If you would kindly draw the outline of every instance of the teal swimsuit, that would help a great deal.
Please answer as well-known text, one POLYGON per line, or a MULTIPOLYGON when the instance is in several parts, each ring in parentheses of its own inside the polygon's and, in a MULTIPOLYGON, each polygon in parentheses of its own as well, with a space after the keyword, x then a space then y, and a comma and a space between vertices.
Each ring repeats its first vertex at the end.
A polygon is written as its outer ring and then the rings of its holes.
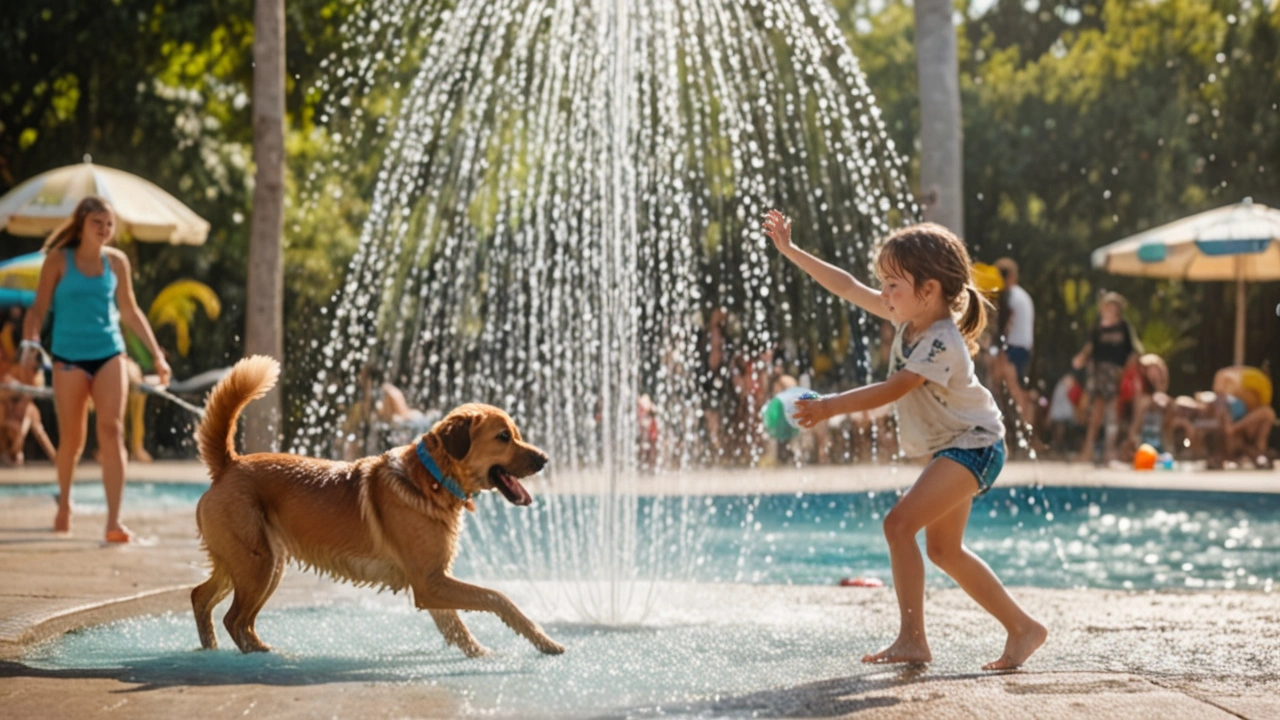
POLYGON ((125 346, 120 327, 120 316, 115 300, 117 278, 106 257, 102 254, 102 273, 96 276, 87 276, 81 273, 76 266, 73 249, 65 249, 66 269, 54 292, 53 301, 54 316, 51 355, 66 369, 77 368, 92 376, 105 364, 124 352, 125 346))

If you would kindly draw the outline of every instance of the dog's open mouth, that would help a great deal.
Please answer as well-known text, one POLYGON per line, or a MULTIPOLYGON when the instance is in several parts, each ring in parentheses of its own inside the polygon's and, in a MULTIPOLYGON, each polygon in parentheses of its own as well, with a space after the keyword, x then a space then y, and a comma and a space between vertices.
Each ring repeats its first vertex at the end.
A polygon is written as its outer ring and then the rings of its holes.
POLYGON ((501 466, 495 465, 489 470, 489 479, 492 485, 501 492, 506 499, 513 504, 521 506, 526 506, 532 503, 532 497, 519 481, 513 476, 508 473, 501 466))

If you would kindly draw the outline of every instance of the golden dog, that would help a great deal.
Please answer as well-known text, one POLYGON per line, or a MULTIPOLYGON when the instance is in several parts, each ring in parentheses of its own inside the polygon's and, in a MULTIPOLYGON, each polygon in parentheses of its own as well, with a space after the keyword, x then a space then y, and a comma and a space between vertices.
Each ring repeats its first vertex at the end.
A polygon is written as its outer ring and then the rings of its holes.
POLYGON ((565 651, 500 593, 456 580, 449 574, 457 549, 463 508, 475 509, 469 498, 476 492, 497 488, 513 504, 528 505, 532 498, 517 479, 539 472, 548 461, 544 452, 522 441, 518 428, 504 412, 488 405, 464 404, 440 421, 414 445, 400 446, 377 456, 344 463, 273 452, 239 456, 234 449, 236 420, 245 406, 274 387, 280 370, 277 361, 257 355, 240 361, 211 392, 197 433, 200 457, 208 468, 213 483, 198 503, 197 523, 213 569, 208 580, 191 591, 192 604, 203 648, 216 648, 211 610, 234 589, 234 599, 223 621, 241 652, 270 650, 255 633, 255 618, 279 583, 287 559, 338 579, 396 590, 411 589, 415 606, 429 611, 446 641, 473 657, 486 652, 459 618, 457 610, 491 611, 543 653, 558 654, 565 651))

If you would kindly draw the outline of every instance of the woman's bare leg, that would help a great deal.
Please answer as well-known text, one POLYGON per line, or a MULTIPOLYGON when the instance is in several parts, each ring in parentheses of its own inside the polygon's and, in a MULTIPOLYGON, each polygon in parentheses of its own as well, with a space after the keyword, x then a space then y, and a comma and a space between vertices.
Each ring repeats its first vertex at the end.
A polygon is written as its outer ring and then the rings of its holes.
POLYGON ((58 532, 67 532, 70 528, 71 504, 71 489, 75 469, 84 450, 88 401, 90 393, 91 379, 84 371, 75 368, 67 369, 55 366, 53 377, 54 399, 59 431, 59 440, 56 452, 55 463, 59 487, 58 509, 53 529, 58 532))
POLYGON ((105 531, 109 533, 124 530, 119 520, 120 507, 124 486, 124 475, 126 455, 123 430, 125 405, 128 391, 128 383, 124 356, 120 355, 106 363, 94 376, 92 390, 95 408, 99 458, 102 466, 103 480, 108 512, 105 531))

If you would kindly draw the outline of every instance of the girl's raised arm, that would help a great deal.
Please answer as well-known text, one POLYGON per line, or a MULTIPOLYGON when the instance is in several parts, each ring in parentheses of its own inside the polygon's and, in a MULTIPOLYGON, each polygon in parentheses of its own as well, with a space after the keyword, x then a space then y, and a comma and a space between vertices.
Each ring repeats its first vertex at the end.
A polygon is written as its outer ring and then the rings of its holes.
POLYGON ((763 228, 778 250, 826 289, 841 298, 881 318, 890 319, 879 293, 858 280, 845 270, 830 264, 792 245, 790 235, 791 220, 776 210, 771 210, 766 216, 763 228))

